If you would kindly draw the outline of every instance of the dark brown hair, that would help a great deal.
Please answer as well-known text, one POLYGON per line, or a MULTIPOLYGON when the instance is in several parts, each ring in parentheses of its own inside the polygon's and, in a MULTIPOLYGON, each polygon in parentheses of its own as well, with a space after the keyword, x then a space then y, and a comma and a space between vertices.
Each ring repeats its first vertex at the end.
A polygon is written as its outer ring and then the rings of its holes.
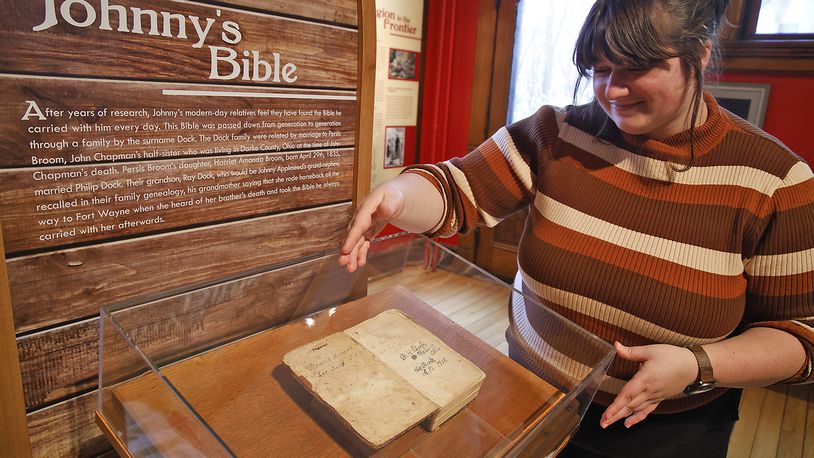
MULTIPOLYGON (((646 69, 669 58, 678 58, 694 82, 690 137, 690 160, 682 170, 690 169, 694 158, 694 127, 699 113, 705 76, 702 64, 706 42, 712 43, 712 53, 706 73, 715 74, 715 64, 718 59, 717 29, 722 19, 728 0, 597 0, 591 9, 580 31, 573 54, 573 60, 580 74, 575 89, 575 97, 583 78, 591 78, 594 65, 604 58, 612 63, 636 69, 646 69)), ((603 113, 594 100, 593 112, 603 113)), ((605 123, 610 122, 605 114, 605 123)))

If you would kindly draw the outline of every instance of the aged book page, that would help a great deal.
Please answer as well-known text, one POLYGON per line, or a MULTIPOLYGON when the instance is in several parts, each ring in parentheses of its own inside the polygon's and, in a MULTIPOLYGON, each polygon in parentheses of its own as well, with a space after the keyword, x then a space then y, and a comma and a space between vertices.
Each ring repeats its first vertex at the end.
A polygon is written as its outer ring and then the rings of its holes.
POLYGON ((381 361, 434 403, 439 406, 439 410, 423 425, 430 431, 434 430, 476 396, 485 375, 479 368, 449 347, 437 337, 398 310, 391 309, 344 331, 375 355, 381 361))
POLYGON ((423 426, 431 432, 461 409, 476 396, 485 376, 479 368, 456 352, 427 330, 399 311, 390 309, 342 332, 335 333, 289 352, 282 358, 302 383, 333 411, 371 447, 379 448, 423 420, 423 426))
POLYGON ((434 404, 345 333, 335 333, 289 352, 283 358, 283 362, 290 367, 299 380, 331 409, 371 447, 380 448, 401 433, 414 426, 437 410, 438 406, 434 404))

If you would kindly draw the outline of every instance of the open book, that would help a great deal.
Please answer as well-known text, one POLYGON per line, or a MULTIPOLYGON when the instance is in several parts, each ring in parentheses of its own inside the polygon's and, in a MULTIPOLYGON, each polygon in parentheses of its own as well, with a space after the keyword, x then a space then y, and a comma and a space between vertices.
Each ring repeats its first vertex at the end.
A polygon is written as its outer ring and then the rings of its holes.
POLYGON ((398 310, 391 309, 346 330, 332 334, 287 353, 283 359, 304 386, 308 388, 363 440, 370 447, 379 448, 420 422, 428 431, 433 431, 476 397, 485 375, 479 368, 456 352, 434 335, 398 310))

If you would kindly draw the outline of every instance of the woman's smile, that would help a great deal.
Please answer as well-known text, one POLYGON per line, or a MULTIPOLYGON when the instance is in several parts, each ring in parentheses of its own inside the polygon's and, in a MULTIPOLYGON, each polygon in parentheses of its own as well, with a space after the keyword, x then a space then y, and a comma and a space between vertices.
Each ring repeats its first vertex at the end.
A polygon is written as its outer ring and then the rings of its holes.
POLYGON ((613 110, 618 112, 622 112, 622 113, 631 111, 635 110, 639 108, 643 105, 643 102, 633 102, 627 101, 623 102, 615 101, 610 101, 610 104, 613 110))

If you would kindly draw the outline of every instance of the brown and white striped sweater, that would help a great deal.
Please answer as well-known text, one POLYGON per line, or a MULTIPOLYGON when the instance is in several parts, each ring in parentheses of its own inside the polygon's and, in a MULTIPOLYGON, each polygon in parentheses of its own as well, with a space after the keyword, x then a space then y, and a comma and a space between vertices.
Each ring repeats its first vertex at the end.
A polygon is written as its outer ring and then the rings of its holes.
MULTIPOLYGON (((540 298, 550 308, 608 342, 619 341, 629 346, 665 343, 681 346, 712 343, 754 325, 784 329, 800 339, 809 355, 803 368, 788 383, 813 382, 811 363, 814 356, 814 177, 808 165, 774 138, 719 107, 711 96, 704 94, 710 116, 695 132, 696 159, 690 170, 678 171, 689 157, 689 131, 661 140, 628 135, 612 126, 598 139, 599 126, 587 116, 588 106, 557 108, 545 106, 532 116, 501 129, 470 154, 441 163, 407 169, 433 182, 445 197, 445 218, 429 235, 448 236, 484 223, 490 227, 526 205, 530 211, 518 248, 518 286, 540 298)), ((594 401, 608 405, 638 366, 616 357, 594 401)), ((722 395, 723 387, 704 394, 663 400, 657 414, 688 410, 722 395)), ((513 309, 513 332, 527 333, 535 328, 535 307, 528 306, 526 311, 513 309)), ((552 352, 544 362, 521 361, 533 369, 568 364, 551 360, 566 352, 552 352)))

